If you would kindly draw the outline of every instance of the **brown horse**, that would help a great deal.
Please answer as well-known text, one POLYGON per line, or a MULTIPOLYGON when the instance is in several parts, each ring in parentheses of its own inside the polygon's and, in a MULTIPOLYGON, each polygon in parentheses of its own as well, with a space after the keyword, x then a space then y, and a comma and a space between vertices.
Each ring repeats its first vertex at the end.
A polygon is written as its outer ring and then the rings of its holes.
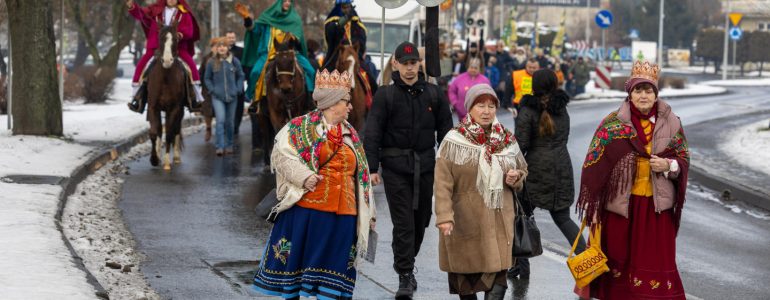
POLYGON ((265 76, 265 85, 267 89, 266 104, 262 111, 260 125, 267 132, 263 133, 265 149, 265 162, 269 164, 269 158, 275 134, 287 123, 293 118, 305 114, 310 110, 304 72, 298 63, 296 57, 297 53, 293 46, 297 40, 289 33, 283 43, 276 43, 276 51, 274 59, 268 63, 265 76))
POLYGON ((367 112, 368 114, 367 95, 365 88, 365 83, 361 74, 361 67, 358 54, 358 44, 352 46, 348 45, 340 45, 337 49, 337 59, 336 70, 340 72, 347 71, 353 75, 353 81, 351 87, 351 103, 353 108, 348 117, 348 121, 358 132, 362 132, 367 112))
POLYGON ((147 88, 148 110, 147 119, 150 123, 149 135, 152 142, 152 147, 150 161, 153 166, 157 166, 159 162, 158 154, 161 150, 161 137, 164 130, 162 126, 165 125, 165 153, 163 170, 171 170, 170 152, 173 146, 174 152, 174 163, 181 164, 181 153, 182 143, 181 128, 184 111, 184 104, 190 92, 188 85, 187 75, 183 63, 178 57, 177 45, 178 41, 177 32, 177 24, 175 23, 170 26, 166 26, 161 29, 159 37, 160 44, 155 53, 155 66, 150 68, 147 75, 147 88), (165 113, 165 124, 162 123, 161 111, 165 113))

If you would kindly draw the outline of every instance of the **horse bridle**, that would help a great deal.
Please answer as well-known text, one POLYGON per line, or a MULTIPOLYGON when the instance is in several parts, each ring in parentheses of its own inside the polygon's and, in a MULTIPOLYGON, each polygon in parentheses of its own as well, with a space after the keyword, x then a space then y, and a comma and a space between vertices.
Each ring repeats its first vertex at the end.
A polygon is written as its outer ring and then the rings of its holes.
MULTIPOLYGON (((279 75, 287 75, 291 76, 291 79, 293 83, 296 69, 296 63, 297 65, 296 58, 295 59, 295 63, 293 67, 290 72, 288 71, 282 71, 276 64, 276 74, 279 75)), ((293 58, 295 55, 295 51, 293 50, 287 50, 283 51, 278 51, 275 53, 276 55, 283 54, 290 54, 293 58)))

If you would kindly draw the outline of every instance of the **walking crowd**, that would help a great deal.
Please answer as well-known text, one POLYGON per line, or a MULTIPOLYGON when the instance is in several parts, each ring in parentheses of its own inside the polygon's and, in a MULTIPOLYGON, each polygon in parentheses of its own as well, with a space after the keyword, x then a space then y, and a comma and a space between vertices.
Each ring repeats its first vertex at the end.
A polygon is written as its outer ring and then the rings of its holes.
MULTIPOLYGON (((600 120, 585 158, 577 193, 567 144, 570 132, 570 118, 567 108, 571 97, 584 92, 592 68, 588 59, 549 57, 540 49, 508 48, 501 42, 492 47, 469 42, 467 51, 442 47, 440 55, 443 77, 431 78, 425 73, 424 50, 407 40, 395 47, 389 69, 376 84, 378 73, 366 55, 366 31, 351 0, 336 0, 325 23, 326 59, 316 59, 323 49, 315 40, 306 40, 293 0, 277 0, 255 18, 246 7, 238 5, 236 11, 244 18, 244 48, 235 46, 235 31, 210 39, 210 50, 197 70, 189 52, 180 51, 180 58, 188 63, 193 91, 202 90, 189 107, 196 111, 200 100, 207 125, 206 140, 211 139, 212 118, 216 120, 215 145, 217 156, 232 154, 245 103, 250 103, 253 149, 269 154, 269 164, 276 177, 276 203, 267 219, 274 224, 252 283, 255 291, 284 298, 352 299, 360 260, 372 260, 372 244, 376 245, 375 185, 383 185, 392 224, 393 269, 400 282, 394 297, 409 300, 417 289, 415 262, 428 226, 435 225, 440 232, 438 250, 439 269, 447 273, 448 292, 462 299, 477 299, 477 293, 484 293, 484 299, 504 299, 508 278, 530 278, 528 258, 539 254, 538 245, 521 245, 522 238, 540 239, 518 225, 535 208, 546 209, 577 256, 570 255, 570 270, 576 278, 575 293, 584 299, 684 299, 684 289, 675 263, 676 241, 687 182, 689 152, 680 121, 666 102, 658 98, 659 66, 637 60, 625 87, 628 96, 618 109, 600 120), (267 114, 267 100, 275 74, 271 70, 281 53, 292 55, 295 63, 282 75, 300 73, 312 110, 293 115, 272 136, 258 116, 267 114), (363 85, 368 113, 362 130, 347 121, 355 111, 355 84, 363 85), (341 70, 346 46, 354 46, 357 64, 341 70), (576 199, 581 227, 570 218, 570 210, 576 199), (515 117, 515 128, 506 128, 497 117, 515 117), (591 234, 587 244, 581 233, 586 226, 591 234)), ((197 41, 197 25, 185 0, 160 0, 146 9, 129 0, 130 14, 142 22, 151 50, 158 25, 179 27, 180 50, 197 41)), ((153 65, 146 54, 134 77, 138 92, 130 107, 142 111, 141 80, 145 64, 153 65)))

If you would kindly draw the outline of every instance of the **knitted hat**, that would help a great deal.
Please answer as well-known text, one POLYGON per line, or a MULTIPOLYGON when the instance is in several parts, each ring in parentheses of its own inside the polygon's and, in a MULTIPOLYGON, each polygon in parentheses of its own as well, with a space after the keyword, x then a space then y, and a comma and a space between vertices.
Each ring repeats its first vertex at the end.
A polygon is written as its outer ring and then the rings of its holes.
POLYGON ((467 91, 465 98, 464 105, 467 111, 470 111, 476 99, 477 98, 482 95, 487 94, 491 95, 496 101, 496 105, 499 107, 500 103, 493 88, 488 84, 484 83, 480 83, 473 86, 467 91))
POLYGON ((330 72, 325 69, 317 72, 315 80, 315 89, 313 93, 313 99, 316 103, 316 107, 321 110, 326 109, 336 104, 341 100, 345 100, 350 99, 350 91, 352 83, 352 76, 346 71, 340 74, 337 70, 330 72))

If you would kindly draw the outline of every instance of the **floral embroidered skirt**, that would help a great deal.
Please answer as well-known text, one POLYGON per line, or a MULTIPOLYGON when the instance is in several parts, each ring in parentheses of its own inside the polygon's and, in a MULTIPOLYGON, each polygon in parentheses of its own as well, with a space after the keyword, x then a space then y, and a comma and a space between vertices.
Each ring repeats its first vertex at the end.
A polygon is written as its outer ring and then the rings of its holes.
POLYGON ((356 255, 355 245, 356 239, 356 216, 343 215, 295 206, 278 215, 257 272, 254 277, 253 289, 263 294, 291 298, 299 296, 308 297, 314 296, 318 299, 352 299, 356 276, 354 262, 356 255))
POLYGON ((607 213, 602 230, 602 249, 608 257, 609 271, 593 281, 591 285, 591 296, 600 299, 685 299, 685 294, 680 276, 676 264, 676 232, 671 209, 656 214, 653 198, 632 195, 629 204, 629 219, 614 213, 607 213))

